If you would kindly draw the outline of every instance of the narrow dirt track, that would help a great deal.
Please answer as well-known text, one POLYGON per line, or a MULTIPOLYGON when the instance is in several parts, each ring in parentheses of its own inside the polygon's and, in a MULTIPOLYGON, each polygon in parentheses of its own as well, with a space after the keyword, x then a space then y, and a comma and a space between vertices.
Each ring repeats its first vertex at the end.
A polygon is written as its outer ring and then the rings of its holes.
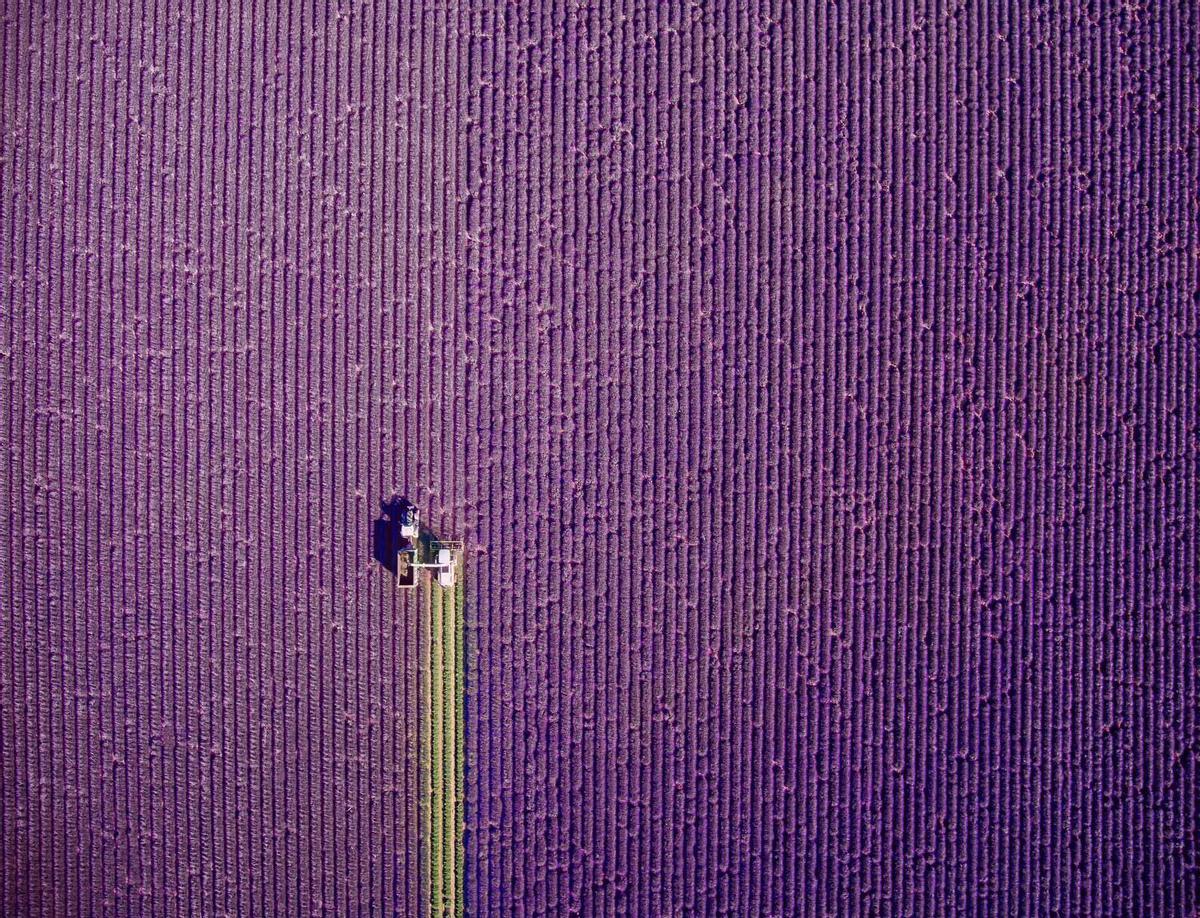
POLYGON ((1196 4, 869 2, 491 2, 295 4, 103 0, 73 7, 7 1, 0 33, 0 809, 2 914, 418 914, 418 609, 374 559, 373 526, 391 495, 414 499, 437 535, 467 541, 464 898, 476 914, 1193 914, 1200 905, 1198 562, 1200 558, 1200 11, 1196 4))

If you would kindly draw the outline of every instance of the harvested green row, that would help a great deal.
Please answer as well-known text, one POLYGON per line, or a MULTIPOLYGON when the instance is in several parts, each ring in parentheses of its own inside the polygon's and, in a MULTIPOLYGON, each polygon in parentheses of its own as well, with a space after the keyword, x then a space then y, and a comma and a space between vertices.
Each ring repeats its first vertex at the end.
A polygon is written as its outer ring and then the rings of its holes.
POLYGON ((441 588, 431 579, 427 584, 423 608, 429 627, 428 656, 424 662, 424 693, 429 700, 427 721, 422 730, 424 750, 422 760, 425 777, 422 812, 424 835, 428 840, 427 898, 430 914, 436 916, 459 915, 463 912, 462 882, 464 863, 462 841, 462 808, 463 683, 464 679, 462 606, 464 589, 461 575, 452 589, 441 588))

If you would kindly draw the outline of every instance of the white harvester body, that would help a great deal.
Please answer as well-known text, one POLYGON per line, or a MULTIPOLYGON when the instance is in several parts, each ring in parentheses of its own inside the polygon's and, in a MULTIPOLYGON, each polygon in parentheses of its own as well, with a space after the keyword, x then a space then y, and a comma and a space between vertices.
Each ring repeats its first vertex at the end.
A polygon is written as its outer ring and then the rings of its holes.
POLYGON ((456 581, 458 564, 462 549, 462 542, 451 542, 449 543, 436 543, 436 564, 438 571, 438 584, 444 588, 454 588, 456 581))

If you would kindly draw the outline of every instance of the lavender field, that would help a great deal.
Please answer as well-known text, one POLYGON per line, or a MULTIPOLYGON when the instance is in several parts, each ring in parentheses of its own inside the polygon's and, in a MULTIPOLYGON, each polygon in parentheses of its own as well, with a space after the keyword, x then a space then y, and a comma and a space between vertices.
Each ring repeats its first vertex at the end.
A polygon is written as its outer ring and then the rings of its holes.
POLYGON ((385 501, 406 495, 441 537, 465 540, 461 905, 476 915, 1196 915, 1200 900, 1200 6, 1192 2, 880 0, 289 2, 6 0, 0 32, 0 915, 419 915, 430 911, 422 826, 423 600, 398 591, 373 538, 385 501))

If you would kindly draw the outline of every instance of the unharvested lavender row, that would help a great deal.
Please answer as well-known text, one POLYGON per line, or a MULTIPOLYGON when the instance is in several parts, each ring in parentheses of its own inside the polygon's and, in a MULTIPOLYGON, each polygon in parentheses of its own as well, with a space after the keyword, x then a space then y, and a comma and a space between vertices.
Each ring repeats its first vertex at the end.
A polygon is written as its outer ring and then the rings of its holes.
POLYGON ((114 0, 92 4, 6 4, 0 46, 3 98, 0 349, 0 725, 3 862, 0 913, 21 914, 414 914, 418 905, 417 605, 400 602, 389 577, 372 560, 371 532, 381 501, 403 486, 439 526, 458 493, 450 435, 458 415, 455 346, 443 327, 460 305, 455 265, 459 118, 451 104, 461 42, 446 10, 394 4, 175 3, 114 0))
POLYGON ((1188 5, 883 3, 559 4, 483 4, 474 19, 468 132, 470 281, 467 468, 474 474, 478 655, 469 700, 468 897, 478 913, 684 914, 1192 913, 1197 899, 1196 637, 1198 425, 1197 122, 1200 13, 1188 5))

